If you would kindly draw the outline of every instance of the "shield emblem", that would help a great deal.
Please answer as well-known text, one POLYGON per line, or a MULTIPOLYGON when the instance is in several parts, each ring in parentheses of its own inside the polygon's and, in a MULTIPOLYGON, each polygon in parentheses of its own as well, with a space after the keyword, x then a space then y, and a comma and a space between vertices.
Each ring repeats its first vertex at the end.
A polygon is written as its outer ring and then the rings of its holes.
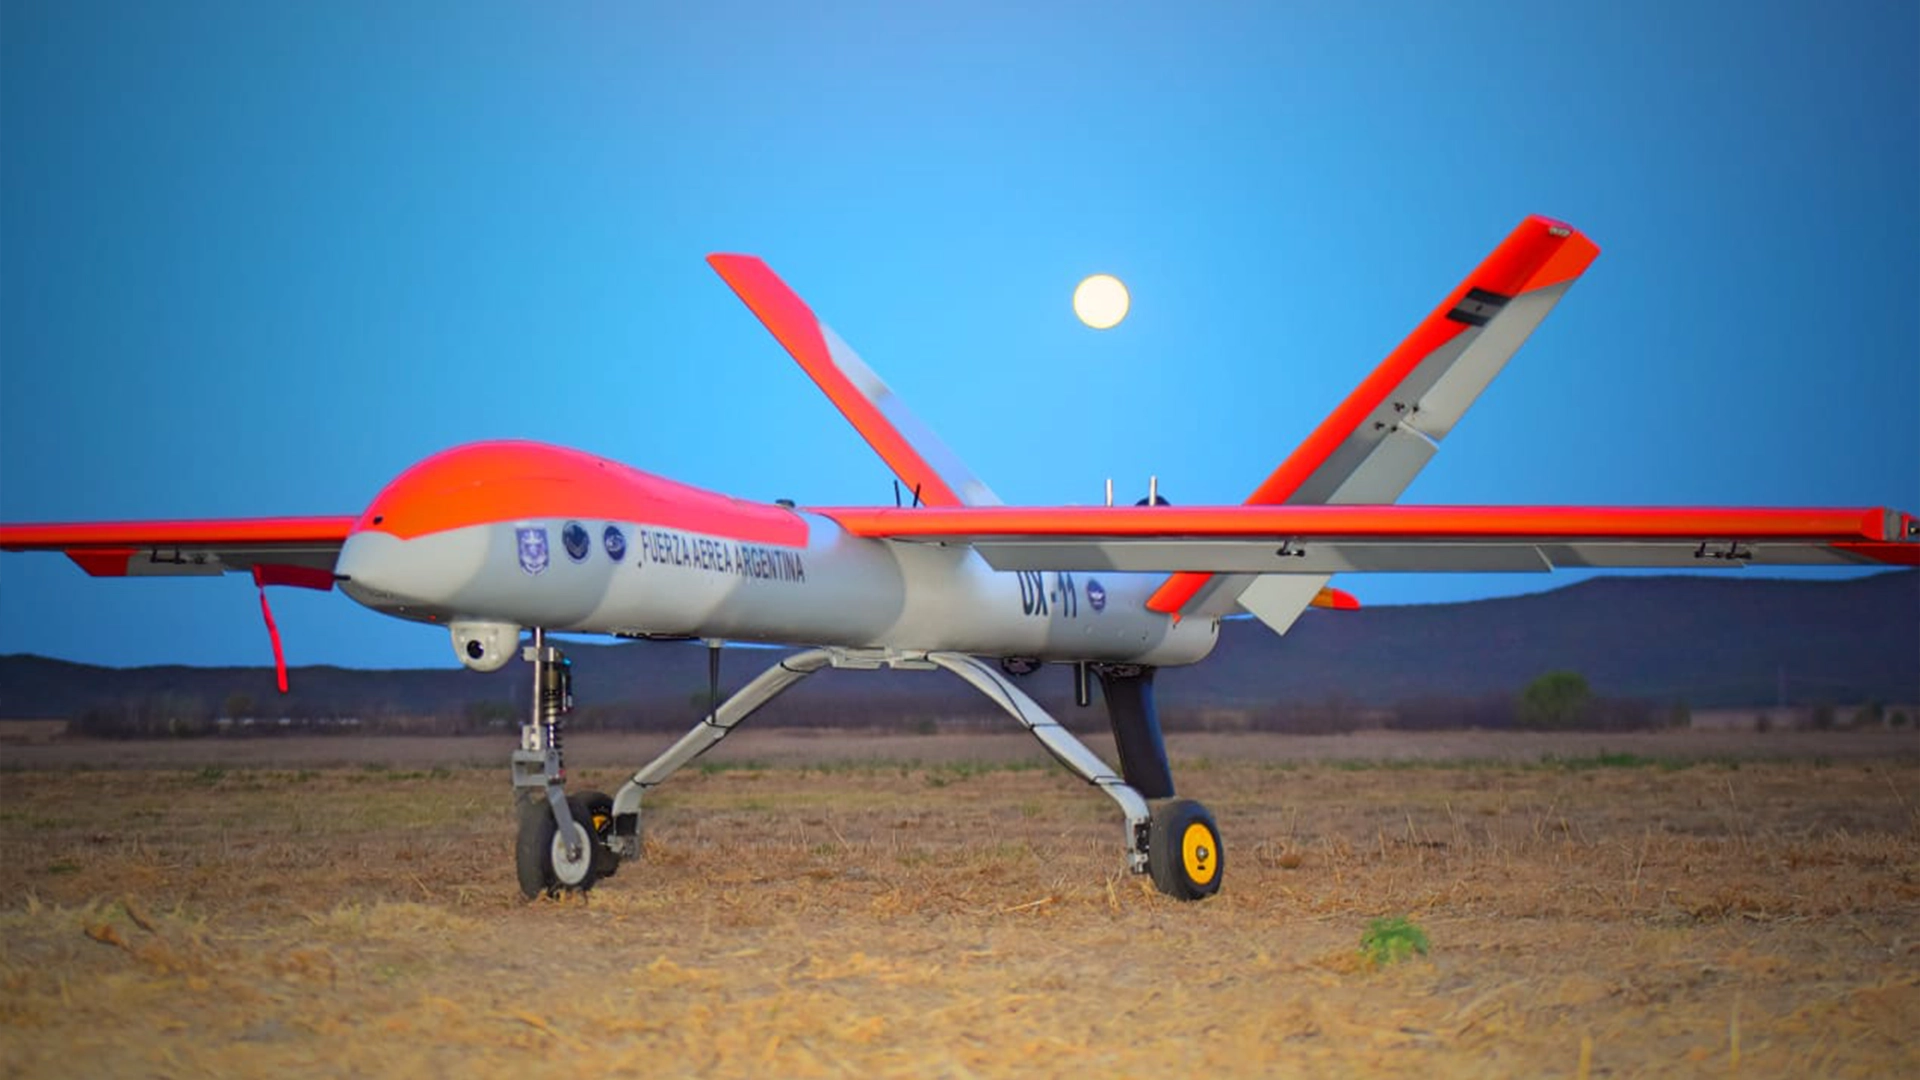
POLYGON ((546 569, 550 560, 546 528, 537 526, 517 528, 517 543, 519 564, 524 571, 531 575, 538 575, 546 569))

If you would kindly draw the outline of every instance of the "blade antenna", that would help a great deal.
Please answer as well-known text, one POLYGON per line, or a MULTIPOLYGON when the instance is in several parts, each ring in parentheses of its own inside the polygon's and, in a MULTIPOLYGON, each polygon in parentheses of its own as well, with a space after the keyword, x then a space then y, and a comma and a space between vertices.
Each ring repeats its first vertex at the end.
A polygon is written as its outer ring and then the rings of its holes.
POLYGON ((896 508, 902 507, 902 494, 898 478, 893 480, 893 491, 896 508))

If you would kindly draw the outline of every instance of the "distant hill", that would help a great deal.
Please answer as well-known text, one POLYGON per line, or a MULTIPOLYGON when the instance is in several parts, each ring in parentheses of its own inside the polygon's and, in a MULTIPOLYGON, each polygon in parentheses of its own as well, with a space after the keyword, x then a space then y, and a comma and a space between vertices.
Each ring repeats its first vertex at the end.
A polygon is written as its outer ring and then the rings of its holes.
POLYGON ((1207 696, 1245 701, 1313 701, 1341 695, 1365 704, 1384 705, 1425 697, 1472 697, 1514 692, 1545 671, 1568 668, 1586 675, 1597 694, 1712 707, 1772 704, 1782 695, 1799 702, 1920 702, 1920 572, 1902 571, 1849 580, 1808 581, 1695 576, 1601 577, 1540 594, 1454 604, 1382 607, 1352 612, 1308 611, 1294 631, 1278 640, 1254 622, 1232 620, 1212 658, 1192 670, 1166 673, 1167 687, 1193 685, 1207 696))
MULTIPOLYGON (((1209 661, 1161 674, 1162 710, 1263 710, 1335 702, 1376 709, 1424 699, 1477 699, 1512 695, 1537 675, 1560 668, 1582 672, 1599 695, 1702 708, 1797 703, 1920 702, 1920 572, 1904 571, 1842 581, 1677 577, 1603 577, 1540 594, 1467 603, 1369 608, 1354 612, 1311 611, 1282 639, 1252 620, 1229 620, 1209 661)), ((111 669, 26 655, 0 656, 0 717, 69 718, 156 701, 210 715, 247 712, 263 718, 349 716, 386 724, 427 717, 465 717, 471 726, 518 715, 526 698, 524 673, 483 675, 457 668, 421 670, 292 669, 292 695, 276 694, 271 669, 167 666, 111 669)), ((705 649, 686 643, 570 643, 582 724, 679 727, 696 717, 706 694, 705 649)), ((915 722, 994 715, 992 707, 958 680, 928 673, 828 672, 805 681, 767 711, 773 723, 915 722)), ((1046 706, 1070 710, 1070 682, 1063 669, 1047 668, 1021 684, 1046 706)), ((772 650, 730 649, 724 653, 725 687, 740 686, 779 655, 772 650)))

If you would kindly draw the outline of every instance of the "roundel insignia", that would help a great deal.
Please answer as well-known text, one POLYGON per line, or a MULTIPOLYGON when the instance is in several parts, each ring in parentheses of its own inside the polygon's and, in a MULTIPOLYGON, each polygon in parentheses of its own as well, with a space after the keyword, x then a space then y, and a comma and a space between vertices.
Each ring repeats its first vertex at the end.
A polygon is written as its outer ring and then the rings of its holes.
POLYGON ((591 543, 586 529, 578 521, 568 521, 562 531, 562 541, 569 558, 577 562, 584 561, 589 553, 591 543))
POLYGON ((1089 579, 1086 589, 1086 595, 1090 605, 1096 613, 1104 611, 1107 599, 1106 589, 1095 579, 1089 579))
POLYGON ((623 559, 627 549, 627 543, 624 535, 618 527, 609 524, 605 529, 603 535, 603 543, 607 554, 612 561, 619 562, 623 559))

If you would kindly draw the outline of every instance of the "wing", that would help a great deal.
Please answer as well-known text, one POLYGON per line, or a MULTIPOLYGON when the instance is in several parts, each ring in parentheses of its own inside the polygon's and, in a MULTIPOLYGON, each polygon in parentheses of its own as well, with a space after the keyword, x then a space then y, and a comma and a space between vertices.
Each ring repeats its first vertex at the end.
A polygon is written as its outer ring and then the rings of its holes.
MULTIPOLYGON (((1598 247, 1571 226, 1536 215, 1523 221, 1248 497, 1249 505, 1380 504, 1397 500, 1474 401, 1598 255, 1598 247)), ((1152 597, 1150 608, 1171 614, 1223 614, 1238 600, 1281 630, 1298 612, 1271 581, 1252 589, 1262 597, 1244 596, 1254 579, 1243 576, 1216 578, 1202 572, 1174 574, 1152 597)), ((1295 588, 1301 607, 1315 590, 1295 588)))
POLYGON ((999 499, 946 447, 832 329, 820 321, 805 302, 760 259, 748 255, 716 254, 707 257, 711 266, 770 331, 922 504, 933 506, 968 506, 999 505, 999 499))
POLYGON ((262 584, 283 584, 330 590, 337 556, 355 521, 351 516, 94 523, 0 525, 0 549, 13 551, 58 550, 92 576, 206 576, 229 572, 251 573, 262 584))
POLYGON ((1311 576, 1301 604, 1318 593, 1323 575, 1348 572, 1445 571, 1481 572, 1544 571, 1560 567, 1717 568, 1751 565, 1920 565, 1920 523, 1910 515, 1882 508, 1635 508, 1319 505, 1315 506, 816 509, 856 535, 894 540, 967 544, 997 570, 1154 571, 1311 576))

